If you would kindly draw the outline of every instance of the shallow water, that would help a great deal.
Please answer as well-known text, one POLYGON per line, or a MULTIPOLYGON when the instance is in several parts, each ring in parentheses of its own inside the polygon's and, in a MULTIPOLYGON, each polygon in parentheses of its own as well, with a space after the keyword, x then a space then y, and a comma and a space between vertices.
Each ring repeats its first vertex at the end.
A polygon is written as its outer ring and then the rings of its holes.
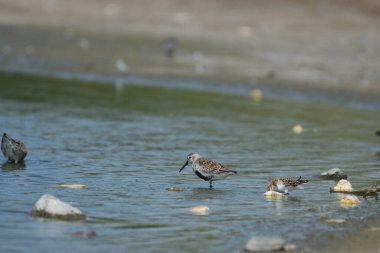
POLYGON ((373 197, 362 201, 357 208, 344 208, 340 206, 337 196, 329 193, 329 187, 335 184, 331 181, 321 181, 313 176, 336 166, 344 170, 355 187, 369 186, 379 179, 380 157, 376 154, 380 149, 380 140, 373 134, 379 128, 380 118, 378 111, 323 102, 295 102, 285 99, 266 98, 257 103, 248 96, 220 94, 211 92, 157 87, 120 86, 0 74, 0 129, 25 142, 30 150, 24 168, 8 165, 3 158, 0 182, 2 193, 0 197, 0 236, 4 252, 68 252, 73 250, 85 252, 240 252, 249 238, 255 235, 281 235, 290 243, 294 243, 301 248, 319 249, 324 241, 338 232, 352 233, 363 218, 376 214, 380 205, 373 197), (34 203, 44 193, 53 194, 81 209, 88 216, 85 222, 66 222, 38 219, 29 215, 34 203), (237 170, 238 174, 214 183, 214 189, 208 189, 208 183, 197 178, 189 167, 178 173, 188 154, 193 150, 237 170), (268 178, 276 176, 301 177, 312 179, 303 188, 291 191, 289 196, 281 200, 266 199, 263 195, 268 178), (192 216, 185 209, 197 205, 210 206, 210 216, 192 216), (345 224, 322 223, 321 217, 348 219, 345 224), (97 237, 83 238, 72 235, 78 231, 96 231, 97 237), (62 183, 87 185, 86 189, 64 189, 57 186, 62 183), (299 136, 290 130, 294 124, 301 124, 305 130, 299 136), (182 192, 168 192, 167 187, 182 187, 182 192))

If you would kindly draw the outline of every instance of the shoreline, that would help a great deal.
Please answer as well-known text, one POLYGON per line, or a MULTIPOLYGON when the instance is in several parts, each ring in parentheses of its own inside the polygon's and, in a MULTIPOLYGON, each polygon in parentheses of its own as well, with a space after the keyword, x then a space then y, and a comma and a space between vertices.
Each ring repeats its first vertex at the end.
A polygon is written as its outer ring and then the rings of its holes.
POLYGON ((374 94, 365 94, 349 91, 334 90, 312 87, 303 87, 287 85, 281 85, 276 82, 266 83, 256 83, 256 84, 240 82, 235 83, 221 82, 215 80, 184 78, 168 76, 142 75, 108 73, 79 72, 57 71, 55 72, 36 69, 22 69, 0 68, 0 72, 7 74, 22 75, 73 81, 95 82, 100 83, 118 85, 132 85, 154 87, 184 89, 196 90, 246 96, 250 96, 250 92, 255 89, 259 89, 263 94, 264 97, 297 101, 304 102, 324 102, 358 108, 362 108, 372 110, 380 109, 380 95, 374 94))
POLYGON ((154 2, 146 1, 105 3, 99 0, 91 1, 72 1, 67 3, 51 0, 16 1, 4 0, 0 5, 0 32, 6 36, 0 39, 0 66, 18 68, 38 67, 42 70, 140 75, 141 76, 169 76, 176 79, 211 80, 228 83, 242 82, 250 85, 277 86, 294 89, 311 89, 335 92, 345 91, 368 96, 380 96, 380 63, 377 56, 380 55, 380 16, 377 11, 380 10, 380 0, 357 3, 341 0, 300 2, 289 0, 276 2, 240 0, 236 2, 210 0, 206 3, 199 0, 186 4, 173 0, 154 2), (178 52, 171 61, 166 59, 162 52, 162 41, 169 36, 176 36, 179 40, 178 52))

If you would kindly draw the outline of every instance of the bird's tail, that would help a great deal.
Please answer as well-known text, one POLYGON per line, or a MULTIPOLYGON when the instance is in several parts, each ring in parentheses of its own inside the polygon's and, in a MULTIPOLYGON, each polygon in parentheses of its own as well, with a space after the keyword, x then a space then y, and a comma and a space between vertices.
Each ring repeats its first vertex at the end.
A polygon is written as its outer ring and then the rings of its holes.
POLYGON ((228 169, 223 168, 225 169, 221 169, 220 172, 223 173, 228 173, 230 175, 237 174, 237 171, 228 169))

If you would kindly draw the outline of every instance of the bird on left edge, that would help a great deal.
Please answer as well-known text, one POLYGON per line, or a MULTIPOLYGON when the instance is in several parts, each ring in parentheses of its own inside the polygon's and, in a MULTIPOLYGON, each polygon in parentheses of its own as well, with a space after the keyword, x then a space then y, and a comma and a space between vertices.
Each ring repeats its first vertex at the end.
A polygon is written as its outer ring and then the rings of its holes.
POLYGON ((3 154, 7 159, 9 162, 16 163, 16 164, 22 162, 26 156, 28 151, 27 150, 26 146, 22 141, 11 138, 7 133, 4 133, 2 138, 1 145, 1 149, 3 154))

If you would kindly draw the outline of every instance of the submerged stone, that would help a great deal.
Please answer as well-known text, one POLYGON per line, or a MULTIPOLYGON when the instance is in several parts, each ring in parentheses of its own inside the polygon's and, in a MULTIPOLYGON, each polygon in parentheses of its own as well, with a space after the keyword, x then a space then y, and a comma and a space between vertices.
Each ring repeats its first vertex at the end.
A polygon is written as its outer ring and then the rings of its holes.
POLYGON ((195 206, 191 208, 188 209, 191 214, 196 215, 208 215, 210 210, 208 206, 204 205, 198 205, 200 206, 195 206))
POLYGON ((333 191, 340 192, 352 192, 352 187, 351 183, 348 180, 342 179, 339 181, 338 181, 337 185, 333 187, 333 191))
POLYGON ((265 192, 264 195, 264 197, 265 195, 267 199, 280 199, 286 196, 284 193, 279 192, 270 190, 270 191, 265 192))
POLYGON ((32 210, 32 215, 36 217, 49 218, 68 220, 80 220, 85 218, 85 216, 80 210, 61 200, 52 195, 48 194, 44 194, 35 204, 32 210))
POLYGON ((353 207, 357 206, 360 202, 359 198, 354 195, 346 195, 348 196, 344 196, 340 201, 341 206, 344 207, 353 207))
POLYGON ((86 188, 86 185, 82 184, 61 184, 58 186, 64 188, 79 189, 86 188))
POLYGON ((272 237, 256 236, 254 237, 253 237, 247 242, 245 246, 245 250, 252 252, 272 251, 283 250, 284 250, 285 242, 283 238, 279 237, 272 237))
POLYGON ((303 127, 300 125, 298 124, 294 126, 293 127, 292 129, 293 133, 297 134, 301 134, 303 131, 303 127))
POLYGON ((183 189, 179 187, 170 187, 165 189, 168 191, 172 191, 177 192, 183 191, 183 189))
POLYGON ((329 170, 321 173, 320 178, 326 180, 334 180, 347 179, 347 175, 340 169, 338 168, 333 168, 329 170))
POLYGON ((72 236, 84 238, 89 238, 96 237, 97 235, 96 231, 94 231, 92 230, 87 232, 83 231, 77 231, 73 233, 72 232, 72 236))
POLYGON ((323 220, 324 222, 329 223, 341 224, 346 222, 346 220, 344 219, 338 218, 336 219, 327 219, 323 220))
POLYGON ((256 101, 260 101, 262 99, 263 95, 262 91, 259 89, 254 89, 250 92, 250 96, 256 101))

